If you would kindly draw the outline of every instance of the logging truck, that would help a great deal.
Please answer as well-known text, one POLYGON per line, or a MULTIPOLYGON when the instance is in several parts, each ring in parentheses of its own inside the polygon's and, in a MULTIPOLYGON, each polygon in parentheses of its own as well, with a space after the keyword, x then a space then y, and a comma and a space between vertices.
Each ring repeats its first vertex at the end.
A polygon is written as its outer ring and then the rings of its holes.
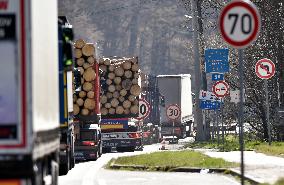
POLYGON ((58 21, 58 36, 59 44, 58 42, 59 56, 59 93, 60 103, 59 107, 60 113, 60 164, 60 174, 63 175, 67 174, 69 170, 75 166, 74 149, 74 140, 75 142, 74 133, 73 110, 73 82, 74 72, 73 74, 74 66, 73 57, 72 53, 73 47, 73 43, 71 42, 73 39, 73 32, 72 25, 70 24, 65 16, 59 16, 58 21))
POLYGON ((161 133, 162 137, 165 136, 175 136, 178 138, 185 138, 187 134, 190 130, 193 120, 192 110, 193 108, 192 100, 191 85, 191 74, 180 74, 178 75, 161 75, 157 76, 158 82, 158 86, 161 98, 160 111, 160 115, 161 133), (166 112, 167 107, 172 104, 175 104, 179 106, 181 113, 180 117, 176 121, 172 121, 167 117, 166 112))
POLYGON ((129 58, 125 57, 106 57, 99 60, 101 91, 101 95, 100 99, 101 107, 102 120, 101 122, 102 130, 103 152, 110 152, 114 147, 118 152, 133 151, 136 149, 142 149, 142 137, 139 126, 130 118, 138 117, 139 111, 139 104, 138 100, 141 90, 139 83, 139 71, 138 58, 136 57, 129 58))
POLYGON ((87 43, 81 39, 75 40, 74 47, 75 66, 79 73, 75 78, 75 82, 81 85, 76 86, 73 96, 73 108, 75 128, 75 160, 95 160, 102 155, 102 146, 100 130, 100 122, 101 118, 100 111, 100 96, 99 67, 98 63, 96 59, 96 54, 95 45, 92 43, 87 43))
POLYGON ((58 58, 58 33, 57 0, 42 1, 34 0, 6 0, 1 2, 0 17, 0 54, 1 58, 0 77, 0 175, 0 184, 18 184, 16 185, 31 184, 36 185, 51 184, 56 185, 58 177, 59 143, 59 111, 58 58))

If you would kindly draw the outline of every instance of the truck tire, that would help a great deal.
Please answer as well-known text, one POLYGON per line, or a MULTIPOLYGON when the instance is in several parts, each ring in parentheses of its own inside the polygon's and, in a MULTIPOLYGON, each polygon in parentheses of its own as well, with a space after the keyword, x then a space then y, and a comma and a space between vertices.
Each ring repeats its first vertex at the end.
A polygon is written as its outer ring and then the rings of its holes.
POLYGON ((43 179, 43 165, 41 161, 39 161, 35 163, 33 169, 34 169, 34 173, 32 179, 32 185, 42 185, 44 184, 43 179))
POLYGON ((66 163, 60 164, 59 169, 59 175, 66 175, 71 168, 71 164, 70 153, 68 150, 66 153, 66 163))
POLYGON ((70 170, 75 167, 75 162, 74 153, 72 152, 70 152, 70 170))
POLYGON ((58 185, 59 168, 58 162, 56 160, 52 160, 51 163, 51 171, 52 181, 52 185, 58 185))

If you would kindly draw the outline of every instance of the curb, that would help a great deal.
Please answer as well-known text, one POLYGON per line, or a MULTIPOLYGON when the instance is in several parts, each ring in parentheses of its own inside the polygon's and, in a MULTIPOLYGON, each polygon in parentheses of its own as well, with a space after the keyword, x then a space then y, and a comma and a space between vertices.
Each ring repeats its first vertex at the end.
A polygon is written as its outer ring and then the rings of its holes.
MULTIPOLYGON (((202 173, 203 170, 206 173, 220 173, 229 174, 233 176, 237 176, 237 177, 241 178, 241 174, 238 170, 234 169, 218 168, 214 168, 206 169, 202 168, 186 167, 178 167, 174 168, 169 166, 163 167, 157 166, 153 167, 149 167, 141 165, 120 165, 112 163, 110 166, 110 169, 114 169, 118 170, 122 168, 127 168, 137 170, 151 170, 155 171, 174 172, 181 172, 198 173, 202 173)), ((257 180, 253 177, 246 175, 244 177, 245 180, 250 182, 253 185, 258 185, 262 183, 264 183, 257 180)))

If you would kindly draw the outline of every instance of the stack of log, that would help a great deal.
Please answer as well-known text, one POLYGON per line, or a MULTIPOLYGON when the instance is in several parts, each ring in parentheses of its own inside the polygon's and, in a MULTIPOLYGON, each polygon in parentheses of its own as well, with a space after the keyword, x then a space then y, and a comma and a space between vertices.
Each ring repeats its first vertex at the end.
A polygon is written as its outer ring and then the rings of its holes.
POLYGON ((138 98, 140 94, 141 90, 140 86, 138 85, 139 71, 138 60, 136 56, 132 58, 101 58, 99 61, 99 68, 101 72, 100 78, 101 86, 102 84, 100 101, 101 105, 101 112, 102 116, 109 117, 122 117, 137 116, 139 112, 138 98))
POLYGON ((95 56, 95 49, 94 44, 90 43, 86 43, 84 40, 80 39, 74 43, 75 48, 74 53, 76 62, 75 63, 75 67, 80 70, 81 76, 81 91, 74 93, 73 100, 74 104, 73 105, 73 112, 75 116, 78 115, 86 116, 95 114, 94 113, 95 107, 96 106, 95 97, 95 84, 96 74, 95 65, 96 61, 95 56))

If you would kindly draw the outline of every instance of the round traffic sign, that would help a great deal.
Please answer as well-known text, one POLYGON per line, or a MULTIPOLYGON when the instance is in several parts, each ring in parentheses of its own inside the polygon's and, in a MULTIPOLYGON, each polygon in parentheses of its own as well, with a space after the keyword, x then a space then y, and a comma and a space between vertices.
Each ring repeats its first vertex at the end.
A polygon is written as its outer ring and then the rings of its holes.
POLYGON ((144 99, 139 99, 139 116, 135 119, 142 120, 140 119, 145 119, 147 116, 148 118, 148 116, 150 112, 150 104, 144 99))
POLYGON ((274 77, 275 71, 275 65, 271 60, 264 58, 266 59, 262 59, 257 62, 255 66, 255 71, 257 76, 262 79, 270 79, 273 75, 274 77))
POLYGON ((227 96, 229 93, 229 85, 224 81, 218 81, 213 85, 212 90, 215 95, 220 98, 223 97, 227 96))
POLYGON ((169 119, 173 121, 179 118, 181 114, 181 110, 179 106, 175 104, 172 104, 168 106, 166 110, 166 114, 169 119))
POLYGON ((255 5, 251 2, 247 0, 236 0, 226 5, 221 12, 219 19, 219 28, 221 35, 226 42, 233 47, 238 48, 244 48, 251 44, 258 37, 261 27, 261 19, 258 10, 255 5))

